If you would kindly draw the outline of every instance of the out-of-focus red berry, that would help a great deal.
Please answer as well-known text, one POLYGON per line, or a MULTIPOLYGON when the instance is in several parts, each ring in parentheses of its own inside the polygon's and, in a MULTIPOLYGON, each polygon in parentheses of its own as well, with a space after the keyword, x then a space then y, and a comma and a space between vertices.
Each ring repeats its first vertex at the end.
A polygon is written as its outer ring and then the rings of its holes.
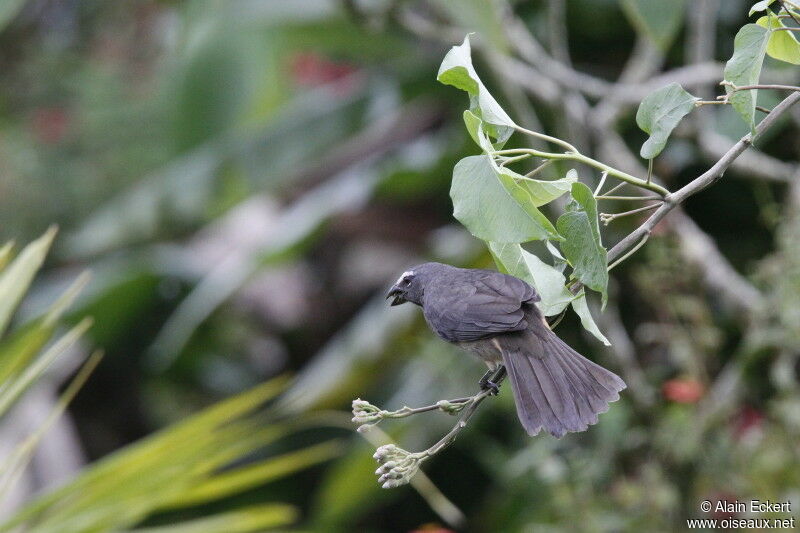
POLYGON ((438 524, 432 523, 428 523, 420 526, 416 529, 409 532, 410 533, 457 533, 450 529, 444 527, 438 524))
POLYGON ((300 86, 316 86, 331 82, 345 77, 355 72, 355 68, 348 64, 333 61, 318 54, 311 52, 301 52, 295 54, 291 59, 290 65, 291 75, 294 82, 300 86))
POLYGON ((696 380, 688 378, 683 378, 679 379, 673 379, 664 383, 662 387, 662 393, 668 400, 679 403, 693 404, 699 401, 703 396, 705 391, 703 385, 696 380))
POLYGON ((30 120, 30 127, 36 139, 39 143, 50 145, 58 144, 62 142, 68 131, 70 126, 70 118, 67 112, 61 107, 43 107, 35 110, 30 120))
POLYGON ((740 438, 752 431, 760 429, 764 420, 764 416, 762 412, 750 406, 744 405, 736 415, 733 430, 735 437, 740 438))

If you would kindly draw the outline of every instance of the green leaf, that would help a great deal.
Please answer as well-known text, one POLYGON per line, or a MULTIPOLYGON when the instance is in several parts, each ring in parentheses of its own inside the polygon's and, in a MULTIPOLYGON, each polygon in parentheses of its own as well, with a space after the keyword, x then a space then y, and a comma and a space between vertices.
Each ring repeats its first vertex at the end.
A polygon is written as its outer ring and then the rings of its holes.
POLYGON ((2 31, 8 24, 12 22, 24 5, 26 0, 5 0, 0 3, 0 31, 2 31))
MULTIPOLYGON (((578 181, 577 171, 571 169, 564 178, 556 180, 539 180, 526 177, 506 167, 502 167, 497 164, 494 159, 490 158, 491 165, 493 170, 503 182, 510 180, 527 191, 530 196, 530 200, 535 207, 539 207, 552 201, 570 191, 572 184, 578 181)), ((529 200, 525 198, 526 203, 529 200)))
POLYGON ((7 381, 14 378, 31 364, 31 362, 51 337, 61 316, 72 303, 88 281, 89 273, 82 273, 70 286, 50 307, 44 315, 28 323, 14 331, 12 335, 0 342, 0 397, 12 384, 6 385, 7 381))
POLYGON ((612 345, 599 329, 594 320, 590 312, 587 302, 585 291, 582 289, 576 296, 576 297, 572 302, 573 309, 579 317, 583 327, 600 341, 607 346, 612 345))
POLYGON ((343 448, 339 442, 330 441, 303 449, 267 459, 258 463, 241 467, 227 471, 201 484, 182 494, 172 502, 168 502, 168 507, 186 507, 221 499, 270 482, 309 467, 328 460, 342 452, 343 448))
POLYGON ((500 243, 490 242, 489 248, 499 269, 503 272, 517 277, 526 281, 536 289, 542 300, 536 305, 545 316, 554 316, 562 312, 575 297, 565 286, 565 276, 558 270, 542 261, 536 256, 523 249, 519 244, 500 243))
POLYGON ((4 332, 14 311, 26 292, 37 271, 41 266, 51 245, 57 231, 55 227, 51 227, 45 234, 25 247, 16 258, 0 276, 0 336, 4 332))
MULTIPOLYGON (((780 30, 778 31, 771 31, 766 50, 767 55, 775 59, 800 66, 800 44, 792 31, 780 30)), ((776 16, 764 16, 755 21, 758 25, 768 29, 782 28, 786 27, 781 20, 776 16)))
POLYGON ((563 273, 565 269, 567 264, 566 260, 558 249, 554 244, 549 241, 545 243, 547 249, 553 257, 554 263, 554 268, 559 271, 563 273))
MULTIPOLYGON (((508 168, 499 166, 494 159, 490 157, 490 162, 493 170, 504 183, 512 180, 527 191, 534 206, 539 207, 548 203, 561 196, 570 190, 572 184, 578 180, 577 171, 570 169, 565 177, 555 180, 539 180, 526 177, 508 168)), ((486 152, 490 152, 495 149, 485 133, 482 120, 468 109, 463 115, 465 124, 470 135, 477 144, 486 152)), ((526 206, 529 199, 523 195, 520 200, 526 206)), ((511 189, 517 190, 517 186, 511 189)))
POLYGON ((361 439, 351 442, 349 454, 336 461, 327 469, 321 482, 312 497, 313 501, 310 510, 311 531, 335 531, 346 526, 352 526, 350 530, 356 530, 354 524, 358 523, 360 518, 372 512, 381 505, 398 496, 398 492, 382 490, 374 481, 375 461, 372 456, 376 448, 361 439))
POLYGON ((464 110, 463 117, 466 128, 470 136, 479 147, 485 152, 490 152, 494 150, 494 147, 484 132, 484 123, 476 114, 469 110, 464 110))
POLYGON ((26 361, 26 367, 18 369, 19 374, 0 388, 0 416, 4 415, 19 397, 40 378, 49 367, 67 350, 77 342, 80 337, 91 325, 91 319, 85 319, 62 336, 40 356, 32 362, 26 361))
POLYGON ((11 259, 14 246, 14 241, 10 241, 3 245, 0 249, 0 271, 2 271, 11 259))
POLYGON ((693 110, 698 99, 686 91, 678 83, 672 83, 653 92, 643 99, 637 111, 636 120, 638 126, 651 136, 642 146, 640 152, 641 158, 652 159, 662 152, 665 146, 669 136, 681 119, 693 110))
MULTIPOLYGON (((758 83, 770 32, 766 29, 756 24, 747 24, 739 30, 734 41, 734 51, 730 60, 726 64, 724 71, 725 80, 737 86, 753 85, 758 83)), ((734 108, 743 118, 750 128, 754 129, 754 120, 757 92, 754 90, 734 91, 726 85, 726 91, 729 96, 729 101, 734 108)))
POLYGON ((298 512, 296 508, 290 505, 269 503, 269 504, 244 507, 235 510, 193 520, 183 521, 179 523, 149 528, 133 529, 132 533, 245 533, 262 531, 266 529, 286 526, 297 520, 298 512))
POLYGON ((476 237, 486 241, 514 243, 548 239, 561 239, 552 224, 535 206, 529 192, 507 174, 495 172, 491 157, 487 155, 467 157, 458 162, 454 169, 450 193, 454 207, 454 216, 476 237))
POLYGON ((683 24, 686 0, 620 0, 623 10, 633 26, 641 33, 645 35, 663 50, 667 49, 672 42, 676 34, 683 24))
POLYGON ((583 183, 578 182, 573 184, 571 193, 573 200, 567 207, 567 211, 558 218, 557 223, 558 232, 566 239, 561 243, 561 248, 567 260, 573 269, 573 276, 590 288, 601 293, 604 306, 607 299, 608 272, 607 267, 607 253, 602 245, 598 219, 597 206, 591 190, 583 183))
POLYGON ((548 203, 560 197, 571 190, 572 184, 578 181, 577 171, 571 168, 564 177, 556 180, 540 180, 527 178, 516 173, 512 173, 519 177, 519 184, 526 188, 532 197, 535 206, 539 207, 548 203))
POLYGON ((474 69, 471 58, 471 49, 468 35, 461 45, 452 47, 443 60, 437 75, 437 80, 444 84, 453 86, 468 93, 470 98, 470 111, 483 121, 487 134, 496 139, 498 143, 504 143, 514 131, 515 124, 485 87, 474 69))
POLYGON ((766 10, 770 4, 771 4, 776 0, 762 0, 757 2, 753 5, 748 13, 748 16, 752 16, 754 13, 766 10))

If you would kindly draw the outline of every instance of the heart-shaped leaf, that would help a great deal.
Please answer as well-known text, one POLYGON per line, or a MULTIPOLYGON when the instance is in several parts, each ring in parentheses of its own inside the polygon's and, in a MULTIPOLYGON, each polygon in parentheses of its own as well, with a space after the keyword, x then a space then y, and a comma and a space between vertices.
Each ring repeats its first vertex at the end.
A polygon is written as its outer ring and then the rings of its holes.
POLYGON ((572 184, 571 196, 573 200, 568 204, 566 212, 559 217, 556 226, 559 232, 564 238, 560 245, 565 257, 573 269, 573 276, 590 288, 602 294, 603 307, 607 299, 608 274, 607 267, 607 251, 602 247, 598 218, 597 205, 591 190, 583 183, 577 182, 572 184))
POLYGON ((583 327, 604 344, 609 347, 611 344, 597 326, 590 312, 584 290, 582 289, 576 296, 576 297, 572 302, 573 309, 579 317, 583 327))
POLYGON ((748 16, 752 16, 754 13, 766 10, 770 4, 771 4, 776 0, 761 0, 752 5, 749 11, 748 16))
POLYGON ((698 99, 686 91, 678 83, 672 83, 655 91, 644 98, 637 111, 636 120, 638 126, 651 136, 642 146, 640 152, 641 157, 648 159, 654 159, 664 148, 669 136, 681 119, 693 110, 698 99))
POLYGON ((513 132, 515 124, 490 93, 480 79, 473 66, 471 59, 471 49, 468 35, 461 45, 452 47, 443 60, 438 73, 437 78, 441 83, 453 86, 467 92, 470 98, 470 110, 476 117, 481 119, 487 134, 495 139, 497 143, 504 143, 513 132))
POLYGON ((526 190, 530 196, 530 201, 537 207, 547 204, 571 190, 572 184, 576 182, 578 178, 577 173, 574 169, 570 170, 565 177, 555 180, 539 180, 525 177, 514 171, 506 167, 499 166, 493 159, 490 159, 494 171, 504 180, 512 180, 518 185, 526 190))
POLYGON ((513 177, 495 171, 496 166, 489 155, 480 155, 467 157, 458 162, 454 169, 450 193, 454 207, 454 215, 474 236, 483 240, 504 243, 516 243, 547 239, 562 240, 552 223, 536 208, 528 190, 516 183, 513 177))
POLYGON ((782 30, 773 31, 776 29, 786 27, 781 20, 776 16, 765 16, 758 19, 756 22, 759 26, 772 30, 769 37, 766 50, 767 55, 775 59, 797 65, 800 65, 800 44, 794 35, 792 31, 782 30))
MULTIPOLYGON (((770 34, 769 30, 757 24, 747 24, 739 30, 734 40, 734 51, 732 57, 726 64, 724 71, 725 80, 737 86, 753 85, 758 83, 765 54, 770 34)), ((754 121, 757 91, 753 90, 733 91, 731 87, 726 86, 726 91, 729 96, 729 100, 734 109, 741 115, 750 128, 754 129, 754 121)))

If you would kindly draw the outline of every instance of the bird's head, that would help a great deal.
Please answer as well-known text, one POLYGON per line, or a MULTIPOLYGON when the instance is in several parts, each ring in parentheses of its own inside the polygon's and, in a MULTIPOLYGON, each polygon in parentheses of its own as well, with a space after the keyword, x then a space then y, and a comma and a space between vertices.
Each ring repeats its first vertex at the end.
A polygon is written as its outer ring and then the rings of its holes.
POLYGON ((412 268, 403 273, 387 293, 386 298, 393 298, 391 305, 394 306, 409 302, 421 305, 424 291, 424 287, 426 282, 436 270, 438 263, 426 263, 412 268))

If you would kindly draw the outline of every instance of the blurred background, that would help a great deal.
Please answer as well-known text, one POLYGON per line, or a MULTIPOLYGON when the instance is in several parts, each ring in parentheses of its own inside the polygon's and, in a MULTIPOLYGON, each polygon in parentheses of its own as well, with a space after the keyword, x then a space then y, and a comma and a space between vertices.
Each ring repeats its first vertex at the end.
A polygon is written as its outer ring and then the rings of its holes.
MULTIPOLYGON (((292 430, 262 449, 228 457, 237 464, 299 450, 320 451, 250 483, 173 511, 151 506, 108 529, 152 527, 280 502, 292 510, 281 527, 317 531, 404 531, 438 529, 481 531, 674 530, 699 513, 700 500, 759 498, 791 502, 800 510, 800 290, 800 107, 738 160, 721 181, 669 216, 642 250, 612 273, 611 302, 595 319, 614 346, 605 349, 569 315, 556 330, 571 346, 624 377, 630 387, 590 431, 561 438, 527 436, 517 422, 510 390, 487 402, 453 446, 425 465, 427 481, 387 491, 375 483, 373 454, 382 434, 358 435, 349 420, 349 403, 359 397, 393 410, 474 393, 483 365, 434 338, 412 306, 388 308, 383 292, 406 268, 426 259, 492 269, 490 254, 454 220, 448 192, 453 165, 478 151, 463 128, 464 94, 435 82, 445 52, 472 31, 477 71, 518 124, 569 140, 587 154, 639 175, 645 173, 636 154, 646 136, 634 124, 637 103, 652 90, 675 80, 697 95, 712 99, 751 1, 700 0, 691 3, 624 0, 523 1, 273 0, 4 0, 0 8, 0 242, 30 243, 54 223, 60 228, 51 252, 15 319, 11 331, 41 313, 84 269, 93 277, 67 315, 65 325, 90 315, 95 322, 67 356, 0 421, 0 457, 47 417, 76 370, 75 358, 101 347, 106 354, 63 416, 52 425, 0 507, 6 518, 96 462, 225 398, 282 375, 292 376, 266 409, 264 426, 292 420, 292 430), (662 9, 657 27, 648 24, 648 9, 662 9)), ((731 109, 707 105, 686 118, 656 163, 654 172, 672 190, 711 166, 748 129, 731 109)), ((432 412, 379 426, 408 450, 424 449, 448 430, 454 419, 432 412)), ((762 81, 798 84, 798 71, 768 59, 762 81)), ((607 247, 634 228, 637 219, 603 228, 607 247)), ((599 176, 581 168, 581 179, 593 187, 599 176)), ((761 94, 762 105, 773 106, 781 95, 761 94)), ((551 166, 548 176, 564 175, 568 167, 551 166)))

